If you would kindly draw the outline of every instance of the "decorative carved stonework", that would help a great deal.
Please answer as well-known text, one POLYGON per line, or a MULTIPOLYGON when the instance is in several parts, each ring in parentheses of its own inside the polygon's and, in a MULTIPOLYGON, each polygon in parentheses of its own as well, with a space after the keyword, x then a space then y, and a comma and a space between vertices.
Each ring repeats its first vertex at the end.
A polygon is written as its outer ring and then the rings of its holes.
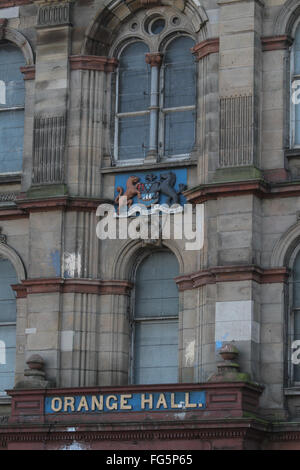
POLYGON ((164 54, 158 53, 147 53, 145 57, 145 59, 146 63, 150 65, 152 67, 160 67, 162 63, 163 55, 164 54))
POLYGON ((8 244, 7 243, 7 236, 3 234, 2 235, 2 230, 3 230, 1 226, 0 228, 0 243, 8 244))
POLYGON ((70 24, 71 3, 68 1, 64 2, 48 1, 45 5, 45 3, 41 4, 39 8, 37 22, 37 26, 41 27, 66 25, 70 24))
POLYGON ((35 117, 34 124, 34 147, 33 170, 33 183, 61 183, 63 179, 63 168, 65 144, 66 132, 66 115, 61 116, 41 117, 35 117))
POLYGON ((237 96, 220 98, 220 167, 248 166, 254 163, 254 135, 253 114, 254 110, 253 101, 253 96, 237 96))
POLYGON ((108 72, 114 72, 118 65, 118 59, 101 56, 83 56, 77 55, 79 56, 70 56, 70 66, 71 70, 92 70, 108 72))

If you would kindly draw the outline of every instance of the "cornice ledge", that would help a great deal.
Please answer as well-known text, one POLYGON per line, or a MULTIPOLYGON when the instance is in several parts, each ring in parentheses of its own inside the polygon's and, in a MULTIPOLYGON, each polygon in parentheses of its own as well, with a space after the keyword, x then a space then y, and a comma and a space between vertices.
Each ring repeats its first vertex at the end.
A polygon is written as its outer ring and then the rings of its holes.
POLYGON ((18 208, 30 213, 30 212, 51 211, 63 210, 70 211, 84 211, 91 212, 95 211, 99 205, 107 203, 111 204, 115 203, 112 200, 99 198, 85 198, 79 197, 61 196, 57 196, 41 198, 27 198, 23 195, 19 195, 15 201, 18 208))
POLYGON ((210 54, 217 53, 219 52, 219 45, 220 41, 219 38, 212 38, 203 41, 195 45, 191 50, 192 54, 195 55, 196 60, 198 61, 210 54))
POLYGON ((93 70, 107 72, 114 72, 116 69, 119 63, 117 59, 104 56, 86 55, 75 55, 69 57, 70 66, 71 70, 93 70))
POLYGON ((27 296, 33 294, 56 293, 77 293, 103 295, 129 295, 133 285, 131 282, 122 280, 112 280, 82 279, 78 278, 74 279, 58 278, 38 278, 36 279, 31 279, 23 280, 20 284, 12 285, 11 287, 16 293, 17 298, 27 298, 27 296))
POLYGON ((289 49, 289 48, 293 43, 293 38, 287 35, 283 35, 279 36, 261 37, 262 49, 264 51, 284 50, 289 49))
POLYGON ((254 281, 260 284, 287 283, 290 271, 286 267, 264 269, 254 265, 244 266, 238 266, 235 265, 231 266, 221 266, 208 268, 204 270, 189 274, 176 277, 175 281, 178 287, 179 291, 191 290, 209 284, 215 284, 221 282, 232 282, 248 280, 254 281))

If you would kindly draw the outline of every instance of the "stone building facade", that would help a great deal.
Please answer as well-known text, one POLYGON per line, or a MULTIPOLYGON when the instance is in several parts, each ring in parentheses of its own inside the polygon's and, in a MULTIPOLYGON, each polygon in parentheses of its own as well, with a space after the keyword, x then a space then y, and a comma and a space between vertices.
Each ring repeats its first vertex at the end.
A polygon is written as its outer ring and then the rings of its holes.
POLYGON ((300 393, 297 349, 300 332, 298 305, 300 234, 300 120, 297 91, 300 85, 300 0, 40 0, 0 0, 0 276, 3 292, 0 286, 0 448, 70 448, 75 441, 83 448, 140 448, 199 449, 230 448, 300 449, 300 393), (181 186, 180 200, 203 208, 204 245, 199 250, 186 250, 185 241, 173 238, 162 240, 120 239, 99 240, 95 232, 99 219, 96 210, 103 202, 112 204, 133 175, 147 187, 159 179, 161 189, 164 175, 175 175, 181 186), (65 397, 94 395, 100 392, 113 397, 138 393, 175 393, 206 392, 205 408, 196 411, 186 400, 183 413, 171 411, 161 398, 161 409, 120 412, 89 413, 83 401, 76 413, 72 399, 55 419, 52 436, 45 437, 53 416, 46 411, 46 399, 65 397), (227 375, 232 363, 217 372, 221 354, 227 346, 238 348, 241 372, 227 375), (71 431, 66 433, 66 423, 72 423, 71 431))

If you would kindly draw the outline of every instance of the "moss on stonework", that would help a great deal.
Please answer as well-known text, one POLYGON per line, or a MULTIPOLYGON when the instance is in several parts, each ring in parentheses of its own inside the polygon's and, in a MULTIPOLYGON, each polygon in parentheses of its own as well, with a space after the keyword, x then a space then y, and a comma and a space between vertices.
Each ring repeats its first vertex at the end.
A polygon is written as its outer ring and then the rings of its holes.
POLYGON ((34 186, 32 187, 27 191, 26 196, 28 198, 38 198, 59 197, 64 196, 68 194, 67 186, 63 184, 50 184, 52 185, 34 186))
POLYGON ((240 167, 220 168, 216 170, 213 178, 213 182, 216 183, 216 182, 221 183, 240 181, 257 180, 263 180, 263 176, 261 171, 257 168, 253 166, 248 166, 244 167, 240 167))

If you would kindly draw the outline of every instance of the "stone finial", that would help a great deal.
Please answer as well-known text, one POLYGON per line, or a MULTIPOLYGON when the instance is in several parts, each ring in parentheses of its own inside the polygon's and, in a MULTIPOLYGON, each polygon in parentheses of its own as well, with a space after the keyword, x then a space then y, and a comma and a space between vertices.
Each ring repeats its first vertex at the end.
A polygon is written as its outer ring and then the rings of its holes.
POLYGON ((16 389, 33 388, 47 388, 51 386, 49 381, 46 380, 46 375, 44 369, 44 360, 41 356, 37 354, 33 354, 27 359, 26 363, 28 366, 28 368, 24 370, 24 379, 16 384, 14 388, 16 389))
POLYGON ((224 343, 222 347, 219 352, 219 356, 220 355, 224 361, 217 364, 218 372, 209 377, 208 382, 251 382, 250 374, 240 372, 240 367, 237 361, 238 356, 239 352, 236 346, 232 343, 224 343))

